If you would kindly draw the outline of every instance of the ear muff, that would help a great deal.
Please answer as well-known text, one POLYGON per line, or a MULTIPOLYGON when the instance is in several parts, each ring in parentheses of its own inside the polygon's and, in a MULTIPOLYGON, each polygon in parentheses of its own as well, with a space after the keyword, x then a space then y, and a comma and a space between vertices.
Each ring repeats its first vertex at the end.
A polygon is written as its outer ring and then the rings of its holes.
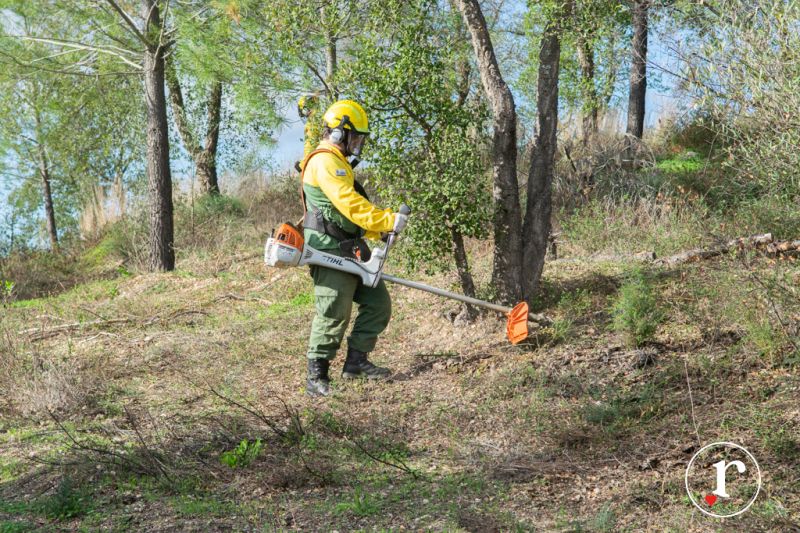
POLYGON ((330 137, 329 135, 331 141, 337 144, 342 143, 345 135, 344 129, 340 126, 331 130, 330 137))
POLYGON ((346 132, 344 128, 346 124, 352 124, 348 115, 344 115, 341 120, 338 126, 331 129, 330 140, 335 143, 344 143, 346 136, 346 132))

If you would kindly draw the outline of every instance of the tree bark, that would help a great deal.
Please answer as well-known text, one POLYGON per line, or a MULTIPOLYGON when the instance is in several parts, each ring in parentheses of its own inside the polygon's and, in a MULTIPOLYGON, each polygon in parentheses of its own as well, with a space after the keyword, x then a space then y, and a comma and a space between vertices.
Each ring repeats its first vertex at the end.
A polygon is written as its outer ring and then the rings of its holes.
POLYGON ((523 253, 524 276, 523 283, 523 298, 530 303, 538 293, 551 227, 551 214, 552 206, 551 193, 554 170, 554 157, 557 143, 559 72, 561 46, 560 37, 560 14, 555 14, 546 26, 542 39, 539 56, 537 105, 538 113, 538 127, 532 156, 527 189, 527 200, 523 233, 524 248, 523 253))
POLYGON ((458 0, 458 7, 469 30, 483 87, 493 112, 492 162, 493 167, 494 229, 494 244, 492 281, 500 301, 509 304, 516 302, 522 295, 521 212, 516 171, 517 148, 516 121, 517 117, 512 93, 502 77, 483 13, 477 0, 458 0))
POLYGON ((329 34, 326 50, 326 80, 332 92, 332 96, 335 101, 339 98, 338 90, 335 87, 335 80, 334 80, 337 68, 337 44, 336 40, 332 34, 329 34))
POLYGON ((51 190, 49 169, 45 152, 40 143, 38 147, 39 161, 39 166, 40 176, 42 180, 42 186, 44 205, 45 209, 47 230, 51 246, 52 252, 58 252, 59 246, 53 200, 51 190))
POLYGON ((636 139, 642 139, 645 115, 645 101, 647 80, 646 73, 647 44, 648 34, 648 18, 649 0, 633 0, 633 22, 632 59, 630 75, 630 86, 628 107, 627 134, 636 139))
MULTIPOLYGON (((475 286, 468 262, 468 257, 465 248, 462 234, 456 228, 450 228, 451 232, 452 248, 452 252, 454 257, 461 286, 464 294, 475 299, 475 286)), ((477 314, 476 310, 471 306, 465 304, 468 320, 474 319, 477 314)))
MULTIPOLYGON (((327 30, 325 35, 326 37, 326 47, 325 51, 326 63, 326 77, 325 82, 329 91, 329 95, 334 101, 339 99, 339 93, 335 85, 335 77, 337 70, 337 61, 338 57, 337 50, 337 37, 331 30, 327 30)), ((326 6, 324 2, 320 7, 320 22, 322 27, 325 27, 330 18, 326 10, 332 7, 326 6)))
POLYGON ((165 79, 169 91, 170 101, 177 130, 185 148, 194 161, 196 174, 201 190, 204 194, 219 194, 219 188, 216 162, 220 123, 223 86, 220 80, 213 83, 206 105, 207 117, 207 127, 204 145, 200 145, 190 127, 180 83, 173 65, 168 60, 165 65, 165 79))
POLYGON ((577 51, 581 74, 581 90, 583 103, 582 118, 582 142, 584 146, 588 145, 598 129, 598 110, 599 104, 597 92, 595 84, 595 70, 594 51, 592 46, 584 36, 579 35, 577 39, 577 51))
POLYGON ((223 85, 221 81, 216 81, 212 87, 207 104, 207 131, 203 148, 195 159, 197 174, 203 191, 208 194, 220 194, 216 163, 221 115, 223 85))
POLYGON ((45 209, 47 231, 51 246, 52 252, 58 252, 59 248, 57 229, 50 180, 50 175, 46 152, 41 137, 41 116, 38 108, 35 113, 36 137, 37 153, 39 160, 39 171, 42 184, 43 201, 45 209))
MULTIPOLYGON (((169 156, 168 126, 166 109, 164 47, 161 42, 148 43, 144 55, 143 65, 147 122, 147 144, 146 151, 149 199, 150 207, 150 249, 149 268, 154 271, 172 271, 175 265, 173 218, 172 185, 169 156)), ((158 4, 156 0, 142 0, 142 16, 145 21, 145 35, 155 36, 158 40, 161 28, 158 4)))

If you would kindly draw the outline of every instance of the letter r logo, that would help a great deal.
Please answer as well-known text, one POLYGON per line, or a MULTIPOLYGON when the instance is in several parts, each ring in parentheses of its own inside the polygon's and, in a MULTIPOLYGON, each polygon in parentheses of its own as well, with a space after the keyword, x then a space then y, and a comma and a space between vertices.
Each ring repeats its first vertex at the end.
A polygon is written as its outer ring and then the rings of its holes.
POLYGON ((752 454, 740 445, 730 442, 715 442, 701 447, 691 458, 686 468, 685 479, 686 490, 690 503, 706 515, 718 518, 729 518, 747 511, 755 501, 760 491, 762 482, 761 469, 752 454))
POLYGON ((724 498, 728 498, 730 497, 726 490, 726 470, 734 465, 739 473, 743 473, 746 471, 746 467, 742 461, 736 460, 726 464, 724 460, 722 460, 712 465, 716 470, 716 488, 712 493, 724 498))

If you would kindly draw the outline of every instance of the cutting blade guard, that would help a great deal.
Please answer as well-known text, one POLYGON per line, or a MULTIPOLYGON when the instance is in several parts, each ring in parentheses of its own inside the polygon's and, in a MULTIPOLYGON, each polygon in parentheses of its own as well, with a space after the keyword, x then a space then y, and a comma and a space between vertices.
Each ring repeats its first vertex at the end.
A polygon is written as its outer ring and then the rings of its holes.
POLYGON ((524 302, 520 302, 507 313, 507 339, 513 344, 517 344, 528 337, 528 328, 527 324, 529 311, 528 303, 524 302))

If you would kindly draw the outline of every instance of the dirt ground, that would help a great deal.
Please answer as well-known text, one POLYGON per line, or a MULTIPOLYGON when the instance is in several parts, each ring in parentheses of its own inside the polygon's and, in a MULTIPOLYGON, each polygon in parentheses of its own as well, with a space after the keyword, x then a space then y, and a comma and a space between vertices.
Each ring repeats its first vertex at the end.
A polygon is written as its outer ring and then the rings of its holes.
MULTIPOLYGON (((487 531, 800 531, 800 414, 798 366, 780 351, 759 350, 751 331, 722 312, 739 295, 741 260, 732 257, 652 272, 659 303, 666 315, 652 339, 635 348, 612 326, 611 306, 630 264, 609 262, 554 261, 547 264, 542 311, 556 319, 555 326, 534 329, 530 340, 515 347, 505 342, 503 317, 483 315, 473 324, 451 323, 456 304, 408 288, 391 287, 395 316, 371 358, 395 370, 388 383, 344 382, 338 378, 343 356, 333 362, 334 396, 313 400, 304 396, 304 353, 313 306, 310 278, 305 270, 271 271, 253 257, 226 264, 208 262, 169 274, 125 275, 81 285, 54 297, 16 302, 2 309, 0 375, 0 531, 487 531), (744 514, 725 520, 707 517, 691 505, 684 487, 684 472, 694 452, 715 440, 743 443, 759 460, 764 484, 756 503, 744 514)), ((456 288, 454 272, 425 278, 437 286, 456 288)), ((749 265, 753 272, 774 271, 774 263, 756 257, 749 265)), ((488 278, 489 255, 479 254, 475 271, 488 278)), ((785 266, 790 277, 799 275, 794 264, 785 266)))

